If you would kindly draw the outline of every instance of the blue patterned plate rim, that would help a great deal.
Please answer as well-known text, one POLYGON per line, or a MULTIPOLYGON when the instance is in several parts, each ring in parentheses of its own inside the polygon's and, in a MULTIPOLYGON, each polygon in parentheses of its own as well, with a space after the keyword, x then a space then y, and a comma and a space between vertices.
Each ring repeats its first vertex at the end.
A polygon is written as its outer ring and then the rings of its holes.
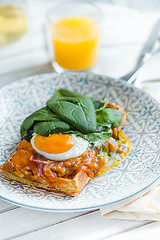
POLYGON ((4 197, 0 196, 0 200, 1 199, 7 202, 20 206, 27 208, 29 208, 42 211, 46 211, 51 212, 49 211, 58 212, 72 212, 72 211, 76 212, 80 211, 93 210, 98 209, 102 207, 117 203, 128 199, 131 198, 136 195, 148 188, 158 180, 160 179, 160 176, 158 176, 157 179, 156 179, 148 185, 142 189, 141 189, 137 192, 132 194, 132 195, 126 197, 110 203, 94 206, 81 208, 75 208, 77 209, 73 208, 63 209, 59 208, 61 209, 55 208, 56 209, 52 208, 42 208, 34 206, 28 205, 23 204, 15 201, 13 201, 4 197))
MULTIPOLYGON (((9 85, 15 84, 15 83, 23 81, 28 79, 32 77, 36 77, 46 75, 51 75, 49 74, 54 75, 52 74, 59 75, 65 75, 63 74, 67 75, 74 74, 76 75, 80 73, 84 73, 85 75, 86 71, 77 72, 73 71, 68 71, 66 72, 61 73, 53 72, 48 72, 35 74, 26 76, 13 81, 14 82, 3 83, 5 84, 0 85, 0 90, 4 88, 9 85)), ((130 84, 125 80, 121 78, 115 78, 111 77, 101 74, 95 74, 91 72, 87 72, 88 74, 95 75, 100 77, 109 79, 113 81, 117 80, 124 83, 125 85, 134 87, 134 88, 143 93, 153 100, 158 104, 160 105, 160 102, 159 102, 155 99, 147 92, 144 90, 137 87, 132 84, 130 84)), ((103 83, 103 80, 102 81, 103 83)))

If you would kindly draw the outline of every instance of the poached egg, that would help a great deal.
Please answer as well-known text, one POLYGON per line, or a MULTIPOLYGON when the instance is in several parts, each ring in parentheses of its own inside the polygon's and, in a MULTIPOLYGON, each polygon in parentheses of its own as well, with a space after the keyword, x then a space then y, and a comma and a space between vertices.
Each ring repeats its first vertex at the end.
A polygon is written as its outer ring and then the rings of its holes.
POLYGON ((86 140, 73 134, 72 135, 66 134, 54 134, 47 136, 49 137, 41 136, 39 135, 34 133, 32 138, 31 139, 31 144, 34 150, 39 154, 43 156, 48 159, 58 161, 66 160, 68 159, 77 157, 81 155, 87 150, 89 142, 86 140))

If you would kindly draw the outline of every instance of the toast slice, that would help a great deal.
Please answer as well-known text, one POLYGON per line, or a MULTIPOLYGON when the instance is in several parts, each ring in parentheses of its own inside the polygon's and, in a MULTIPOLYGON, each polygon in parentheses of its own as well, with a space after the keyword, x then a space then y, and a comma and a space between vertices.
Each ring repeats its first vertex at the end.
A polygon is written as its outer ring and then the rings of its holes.
POLYGON ((87 174, 85 172, 83 173, 77 173, 73 179, 66 179, 62 178, 56 179, 53 183, 52 181, 52 186, 51 186, 27 179, 21 177, 16 175, 17 174, 13 173, 3 170, 5 163, 1 169, 2 174, 3 173, 6 178, 20 182, 24 184, 27 184, 38 188, 47 190, 52 192, 66 194, 71 196, 75 196, 78 195, 79 191, 80 193, 84 187, 88 182, 91 178, 89 178, 87 174))
POLYGON ((4 163, 0 168, 0 169, 4 176, 10 179, 15 180, 22 183, 34 186, 38 188, 45 189, 49 191, 66 194, 72 196, 76 196, 80 192, 81 192, 84 187, 88 182, 91 179, 86 172, 82 171, 74 172, 75 171, 70 171, 67 176, 49 176, 47 177, 42 170, 52 164, 52 162, 48 160, 47 161, 39 160, 38 157, 33 160, 33 156, 34 152, 30 145, 31 144, 24 140, 19 144, 17 145, 17 149, 4 163))
MULTIPOLYGON (((6 177, 20 182, 26 184, 50 191, 60 193, 66 194, 72 196, 78 195, 89 181, 90 181, 92 177, 101 175, 107 171, 111 168, 116 166, 130 153, 132 146, 128 138, 120 131, 121 140, 116 143, 121 147, 116 150, 117 152, 114 158, 110 157, 106 164, 104 157, 98 156, 97 157, 99 149, 98 148, 96 153, 94 150, 87 151, 79 157, 67 160, 63 162, 54 162, 47 159, 41 156, 36 154, 30 143, 25 140, 23 140, 18 144, 15 152, 0 166, 0 170, 4 175, 6 177), (78 164, 82 167, 74 167, 78 164), (66 171, 62 171, 64 167, 66 171)), ((108 146, 108 141, 106 145, 108 146)))

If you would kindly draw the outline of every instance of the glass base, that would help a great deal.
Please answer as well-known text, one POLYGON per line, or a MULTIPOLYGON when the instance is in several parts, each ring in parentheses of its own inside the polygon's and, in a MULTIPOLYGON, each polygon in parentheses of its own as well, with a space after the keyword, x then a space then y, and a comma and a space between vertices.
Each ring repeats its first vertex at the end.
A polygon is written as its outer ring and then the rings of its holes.
POLYGON ((52 60, 52 65, 55 72, 59 73, 66 72, 81 72, 85 71, 90 72, 94 72, 97 66, 97 64, 92 67, 88 69, 80 70, 70 70, 62 68, 57 62, 53 61, 52 60))

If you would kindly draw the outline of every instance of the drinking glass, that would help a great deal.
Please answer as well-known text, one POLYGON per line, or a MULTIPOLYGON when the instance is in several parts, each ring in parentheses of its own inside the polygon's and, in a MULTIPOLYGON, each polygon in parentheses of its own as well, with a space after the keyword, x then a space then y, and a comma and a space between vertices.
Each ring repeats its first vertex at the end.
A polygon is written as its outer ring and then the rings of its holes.
POLYGON ((24 0, 1 0, 0 3, 0 45, 2 45, 16 40, 23 36, 26 33, 27 29, 27 18, 26 1, 24 0))
POLYGON ((98 59, 99 48, 100 36, 100 22, 102 14, 100 10, 97 6, 90 2, 82 1, 66 1, 50 9, 47 13, 47 18, 50 32, 51 40, 51 45, 53 53, 53 60, 52 64, 56 71, 71 70, 77 71, 84 70, 88 69, 95 65, 98 59))

